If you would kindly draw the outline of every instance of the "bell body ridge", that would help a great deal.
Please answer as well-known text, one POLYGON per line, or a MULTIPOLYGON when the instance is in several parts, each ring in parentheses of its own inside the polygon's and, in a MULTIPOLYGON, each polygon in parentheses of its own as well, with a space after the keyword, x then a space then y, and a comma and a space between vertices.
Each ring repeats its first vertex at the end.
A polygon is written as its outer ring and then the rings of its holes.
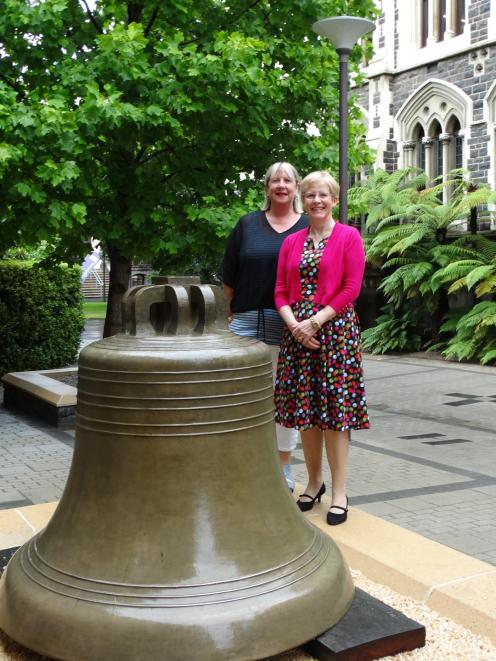
POLYGON ((76 438, 73 460, 64 493, 48 526, 20 549, 9 564, 0 584, 0 627, 15 640, 43 654, 64 660, 181 660, 260 659, 306 642, 335 624, 350 606, 354 591, 350 573, 335 543, 305 520, 293 502, 281 472, 275 440, 270 351, 262 343, 228 332, 217 287, 168 285, 133 288, 127 293, 124 312, 125 333, 88 345, 79 357, 76 438))

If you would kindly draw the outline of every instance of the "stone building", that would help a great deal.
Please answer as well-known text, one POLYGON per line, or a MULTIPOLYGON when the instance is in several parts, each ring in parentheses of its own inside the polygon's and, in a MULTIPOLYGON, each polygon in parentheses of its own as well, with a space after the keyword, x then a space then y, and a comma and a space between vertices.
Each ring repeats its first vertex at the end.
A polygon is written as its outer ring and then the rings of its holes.
POLYGON ((422 166, 431 178, 446 174, 453 167, 462 167, 471 172, 472 178, 488 183, 496 189, 496 0, 376 0, 380 13, 373 36, 374 55, 364 68, 368 82, 356 92, 368 127, 367 141, 376 151, 376 166, 390 171, 410 165, 422 166))

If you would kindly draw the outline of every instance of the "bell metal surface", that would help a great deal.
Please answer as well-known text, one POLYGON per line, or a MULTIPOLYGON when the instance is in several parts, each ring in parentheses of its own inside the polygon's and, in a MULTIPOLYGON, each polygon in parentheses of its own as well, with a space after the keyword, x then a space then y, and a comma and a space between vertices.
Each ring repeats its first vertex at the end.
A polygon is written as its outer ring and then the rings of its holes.
POLYGON ((125 333, 88 345, 80 354, 76 434, 73 462, 63 496, 48 526, 22 547, 11 560, 0 583, 0 627, 17 642, 46 655, 64 660, 116 661, 260 659, 304 643, 334 625, 350 607, 355 587, 337 545, 303 518, 288 492, 276 450, 270 354, 265 344, 232 334, 227 328, 225 306, 220 289, 212 286, 157 285, 131 288, 124 298, 125 333))

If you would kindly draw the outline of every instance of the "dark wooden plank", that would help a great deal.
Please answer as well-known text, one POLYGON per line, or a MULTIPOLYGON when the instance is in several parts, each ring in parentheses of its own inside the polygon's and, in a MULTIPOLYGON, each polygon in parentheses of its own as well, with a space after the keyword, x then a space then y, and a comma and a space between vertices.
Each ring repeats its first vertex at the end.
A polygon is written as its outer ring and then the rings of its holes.
POLYGON ((419 648, 424 646, 426 634, 424 626, 406 616, 360 589, 357 589, 352 605, 344 617, 333 627, 305 645, 303 649, 320 661, 369 661, 419 648))

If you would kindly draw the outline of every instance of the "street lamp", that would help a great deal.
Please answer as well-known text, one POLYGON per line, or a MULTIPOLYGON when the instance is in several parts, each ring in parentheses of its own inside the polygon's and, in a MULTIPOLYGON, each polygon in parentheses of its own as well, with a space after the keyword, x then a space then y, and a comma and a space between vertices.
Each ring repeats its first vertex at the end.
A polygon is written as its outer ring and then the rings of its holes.
POLYGON ((348 126, 347 122, 348 108, 348 58, 353 47, 361 36, 375 29, 374 21, 360 17, 340 16, 320 20, 313 24, 311 29, 319 35, 327 37, 333 43, 339 56, 339 175, 340 193, 339 202, 341 222, 346 224, 348 220, 348 201, 347 197, 348 187, 348 162, 347 158, 348 148, 348 126))

